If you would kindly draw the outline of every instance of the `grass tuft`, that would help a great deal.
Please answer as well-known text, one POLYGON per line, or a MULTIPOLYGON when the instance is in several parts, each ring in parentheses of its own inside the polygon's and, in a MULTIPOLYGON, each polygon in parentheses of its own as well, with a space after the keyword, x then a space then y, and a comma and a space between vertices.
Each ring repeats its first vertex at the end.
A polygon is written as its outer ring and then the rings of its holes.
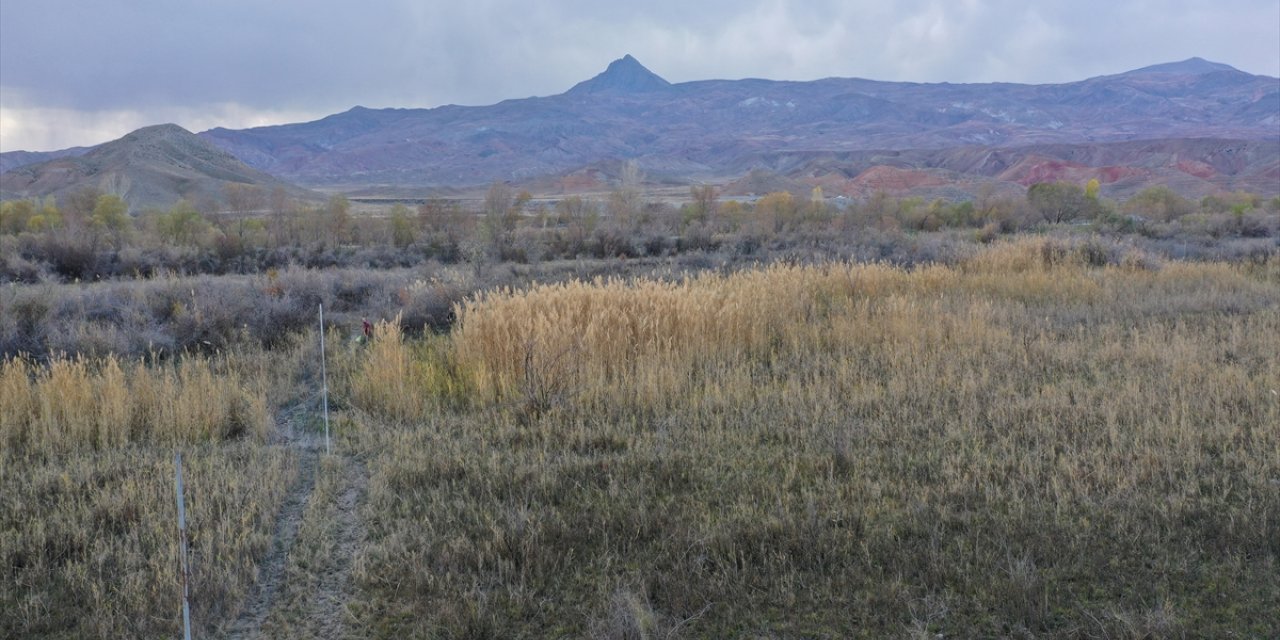
POLYGON ((167 365, 148 365, 140 361, 124 361, 112 355, 98 360, 57 355, 43 366, 23 357, 0 360, 0 387, 6 400, 0 407, 0 440, 12 451, 28 455, 63 453, 80 450, 102 450, 133 442, 172 444, 248 437, 263 440, 272 423, 265 394, 250 388, 224 359, 191 356, 167 365))

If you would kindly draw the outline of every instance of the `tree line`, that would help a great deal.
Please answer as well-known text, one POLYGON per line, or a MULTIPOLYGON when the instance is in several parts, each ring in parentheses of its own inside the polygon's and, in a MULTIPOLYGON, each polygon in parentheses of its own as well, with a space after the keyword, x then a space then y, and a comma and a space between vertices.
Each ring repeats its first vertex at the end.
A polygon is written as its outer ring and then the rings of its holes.
POLYGON ((11 200, 0 203, 0 280, 29 281, 51 277, 67 280, 146 275, 163 269, 194 273, 256 272, 293 264, 308 266, 408 266, 431 258, 446 263, 524 262, 581 257, 636 257, 725 248, 748 253, 762 247, 782 248, 849 239, 868 232, 890 233, 967 232, 977 240, 1057 225, 1082 225, 1104 233, 1138 233, 1156 237, 1177 235, 1266 237, 1278 234, 1280 197, 1269 199, 1243 192, 1216 194, 1195 202, 1163 186, 1148 187, 1122 203, 1101 197, 1096 179, 1082 185, 1063 181, 1032 184, 1021 198, 997 194, 985 187, 972 199, 955 201, 875 193, 863 199, 827 198, 820 186, 803 195, 781 190, 756 197, 726 197, 713 185, 693 185, 685 202, 676 204, 644 198, 639 171, 627 164, 617 188, 602 199, 574 195, 547 202, 503 183, 492 184, 479 204, 432 198, 412 208, 402 203, 371 212, 355 212, 349 199, 338 194, 321 203, 292 200, 282 191, 232 183, 224 191, 225 206, 215 211, 183 199, 167 209, 150 209, 132 215, 121 196, 87 188, 60 198, 11 200))

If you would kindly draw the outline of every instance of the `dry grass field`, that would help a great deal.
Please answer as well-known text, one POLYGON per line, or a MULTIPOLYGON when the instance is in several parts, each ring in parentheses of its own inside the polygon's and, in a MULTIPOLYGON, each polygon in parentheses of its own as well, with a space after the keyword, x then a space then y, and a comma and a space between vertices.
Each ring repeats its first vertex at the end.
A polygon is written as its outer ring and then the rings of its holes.
POLYGON ((277 512, 298 470, 297 451, 269 444, 272 396, 284 395, 291 383, 273 378, 298 360, 278 355, 234 353, 213 357, 190 356, 162 365, 109 357, 93 360, 59 356, 41 364, 20 358, 0 362, 0 536, 0 565, 6 573, 0 587, 0 637, 155 637, 180 635, 176 522, 173 479, 173 452, 185 451, 194 616, 202 629, 236 613, 258 574, 257 562, 272 543, 277 512))
POLYGON ((946 264, 823 263, 573 281, 481 291, 457 305, 450 332, 408 337, 397 322, 381 322, 367 345, 330 333, 334 453, 322 454, 314 331, 266 348, 260 342, 220 355, 140 364, 122 358, 10 360, 0 365, 0 571, 0 637, 156 637, 179 633, 171 455, 181 447, 188 461, 195 620, 203 634, 228 637, 649 638, 702 637, 1274 637, 1280 633, 1280 260, 1274 255, 1237 264, 1171 261, 1132 251, 1104 253, 1085 241, 1022 239, 985 246, 946 264))
POLYGON ((610 280, 491 292, 462 304, 454 333, 427 343, 401 341, 389 324, 355 367, 350 397, 360 416, 348 442, 369 464, 368 545, 356 558, 354 624, 374 636, 477 637, 793 637, 904 636, 1017 637, 1272 636, 1280 594, 1280 262, 1242 266, 1166 263, 1135 253, 1113 265, 1097 266, 1087 247, 1025 240, 997 246, 957 265, 902 269, 879 265, 784 266, 674 281, 610 280))

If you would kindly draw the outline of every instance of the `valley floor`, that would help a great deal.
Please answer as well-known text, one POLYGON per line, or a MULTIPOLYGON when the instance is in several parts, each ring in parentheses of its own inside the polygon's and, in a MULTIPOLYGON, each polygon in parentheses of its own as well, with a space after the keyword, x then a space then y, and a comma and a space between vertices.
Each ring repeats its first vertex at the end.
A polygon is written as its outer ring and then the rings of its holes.
MULTIPOLYGON (((997 242, 947 264, 819 263, 552 282, 489 290, 462 298, 446 332, 405 335, 400 321, 379 321, 367 341, 330 330, 327 367, 333 452, 326 454, 317 334, 301 330, 265 346, 249 341, 212 357, 175 356, 136 366, 128 360, 9 360, 0 366, 0 569, 0 637, 170 637, 181 632, 171 459, 178 448, 187 460, 193 615, 201 638, 762 637, 1272 637, 1280 630, 1280 419, 1280 263, 1275 254, 1236 264, 1171 260, 1135 253, 1100 256, 1081 244, 1042 238, 997 242), (224 414, 205 406, 203 371, 219 381, 224 414)), ((358 309, 337 315, 350 328, 358 309)))

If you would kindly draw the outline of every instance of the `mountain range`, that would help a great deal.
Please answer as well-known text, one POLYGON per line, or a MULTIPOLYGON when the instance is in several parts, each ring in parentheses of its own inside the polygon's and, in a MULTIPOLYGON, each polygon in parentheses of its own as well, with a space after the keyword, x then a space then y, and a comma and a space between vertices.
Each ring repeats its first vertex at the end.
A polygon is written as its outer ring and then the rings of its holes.
POLYGON ((996 147, 1113 142, 1140 139, 1203 138, 1273 142, 1280 140, 1280 79, 1251 75, 1225 65, 1194 59, 1066 84, 922 84, 834 78, 805 82, 757 80, 713 80, 670 84, 627 55, 599 75, 555 96, 506 101, 487 107, 448 106, 432 109, 354 109, 315 122, 240 130, 213 129, 201 135, 253 166, 301 183, 320 185, 456 185, 564 174, 607 159, 634 159, 651 175, 709 179, 741 174, 754 168, 781 169, 779 158, 830 157, 858 151, 996 147))
POLYGON ((805 82, 752 79, 669 83, 628 54, 595 76, 558 95, 505 101, 489 106, 445 106, 429 109, 353 109, 312 122, 234 130, 215 128, 198 135, 253 168, 301 185, 363 193, 419 191, 503 181, 550 185, 608 184, 622 160, 635 160, 651 179, 659 181, 712 181, 744 187, 743 176, 769 174, 853 196, 880 189, 960 196, 986 181, 1009 188, 1044 180, 1098 178, 1111 193, 1123 195, 1151 183, 1166 184, 1191 196, 1232 188, 1280 194, 1280 80, 1197 58, 1062 84, 966 84, 889 82, 852 78, 829 78, 805 82))

